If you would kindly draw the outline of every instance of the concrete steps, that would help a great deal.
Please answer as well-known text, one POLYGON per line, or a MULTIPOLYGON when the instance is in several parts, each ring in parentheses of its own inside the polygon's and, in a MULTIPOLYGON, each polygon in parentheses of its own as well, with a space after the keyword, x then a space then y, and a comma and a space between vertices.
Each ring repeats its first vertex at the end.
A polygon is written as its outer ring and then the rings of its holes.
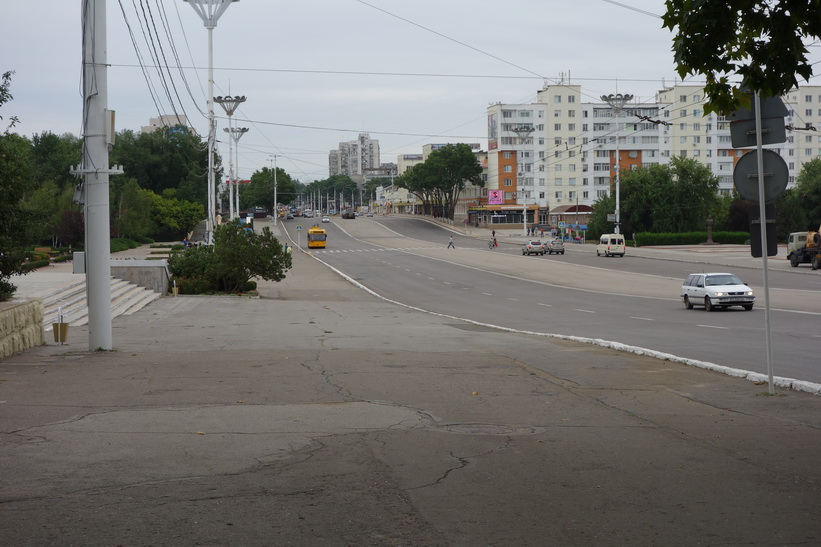
MULTIPOLYGON (((42 295, 44 310, 44 328, 47 332, 52 329, 52 324, 58 321, 58 313, 62 313, 63 321, 75 326, 80 326, 88 324, 88 312, 86 296, 86 285, 85 276, 78 276, 78 280, 54 289, 42 295)), ((121 315, 130 315, 162 296, 156 292, 120 279, 111 278, 112 318, 121 315)))

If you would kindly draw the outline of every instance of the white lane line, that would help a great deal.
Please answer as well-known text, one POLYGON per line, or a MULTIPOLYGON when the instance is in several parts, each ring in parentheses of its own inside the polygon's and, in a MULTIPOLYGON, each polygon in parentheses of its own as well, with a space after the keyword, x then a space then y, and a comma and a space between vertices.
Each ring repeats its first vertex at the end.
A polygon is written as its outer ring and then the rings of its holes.
POLYGON ((516 298, 507 298, 507 300, 517 302, 520 300, 516 298))
POLYGON ((444 281, 443 282, 444 284, 448 285, 452 284, 450 282, 444 281))
POLYGON ((481 294, 488 296, 493 296, 491 295, 493 294, 484 292, 481 294))
POLYGON ((552 306, 551 304, 539 303, 537 304, 540 306, 549 307, 553 307, 552 306))
POLYGON ((435 280, 435 278, 433 277, 428 276, 427 278, 430 280, 435 280))
POLYGON ((592 310, 578 309, 574 309, 574 311, 576 311, 586 313, 596 313, 596 312, 592 310))
POLYGON ((629 318, 633 319, 647 321, 654 321, 654 319, 650 318, 638 317, 634 317, 632 316, 629 318))
POLYGON ((728 327, 717 326, 709 325, 703 325, 699 324, 698 327, 709 328, 716 329, 727 330, 730 328, 728 327))

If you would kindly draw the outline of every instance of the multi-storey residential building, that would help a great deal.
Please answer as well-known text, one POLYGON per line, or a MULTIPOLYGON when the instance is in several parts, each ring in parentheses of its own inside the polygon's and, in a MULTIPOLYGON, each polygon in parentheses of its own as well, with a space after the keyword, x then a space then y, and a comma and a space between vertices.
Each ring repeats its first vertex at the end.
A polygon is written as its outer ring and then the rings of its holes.
POLYGON ((171 128, 179 126, 184 127, 190 131, 190 127, 186 116, 182 115, 163 115, 155 118, 150 118, 148 126, 142 126, 140 131, 143 133, 152 133, 157 130, 164 127, 169 127, 171 128))
MULTIPOLYGON (((691 157, 709 167, 720 180, 719 193, 728 194, 733 190, 733 169, 739 158, 750 149, 732 149, 729 120, 712 113, 704 117, 704 95, 702 86, 679 85, 661 90, 651 101, 629 100, 620 108, 612 106, 603 96, 600 102, 580 101, 584 93, 579 85, 559 84, 547 86, 538 92, 534 104, 494 104, 488 107, 488 178, 486 198, 474 211, 480 216, 491 217, 494 222, 517 224, 524 222, 523 213, 527 208, 527 221, 554 225, 560 221, 582 223, 597 199, 614 191, 617 169, 624 171, 657 164, 668 165, 673 157, 691 157)), ((811 86, 789 92, 783 99, 790 113, 784 122, 789 126, 787 143, 767 147, 782 154, 788 165, 791 186, 804 163, 821 155, 821 139, 814 129, 821 121, 821 86, 811 86)))
POLYGON ((357 140, 339 143, 339 148, 329 152, 329 176, 340 175, 346 175, 358 182, 363 182, 365 174, 372 169, 377 169, 381 166, 380 157, 379 141, 370 138, 369 133, 360 133, 357 140))

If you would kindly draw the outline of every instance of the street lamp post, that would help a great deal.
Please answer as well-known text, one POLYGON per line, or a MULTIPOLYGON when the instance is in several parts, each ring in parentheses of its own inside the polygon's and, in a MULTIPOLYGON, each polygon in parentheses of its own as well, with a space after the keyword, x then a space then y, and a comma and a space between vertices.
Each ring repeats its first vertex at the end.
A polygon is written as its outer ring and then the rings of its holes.
POLYGON ((237 180, 235 181, 237 186, 236 189, 236 206, 235 210, 238 217, 240 213, 239 202, 239 178, 238 151, 238 140, 250 129, 246 128, 230 128, 230 134, 233 140, 235 145, 236 164, 236 174, 237 180))
MULTIPOLYGON (((522 151, 517 151, 517 189, 522 198, 523 210, 523 236, 527 236, 527 204, 526 193, 524 189, 524 182, 525 178, 524 163, 522 160, 522 168, 519 172, 519 160, 518 153, 522 151)), ((512 129, 518 136, 520 145, 527 143, 527 139, 534 130, 534 126, 520 126, 512 129)))
POLYGON ((602 95, 601 99, 609 105, 613 109, 616 116, 616 150, 615 167, 616 171, 615 178, 616 201, 615 214, 615 233, 620 233, 620 162, 619 123, 623 110, 625 104, 634 98, 632 94, 611 94, 609 95, 602 95))
POLYGON ((277 206, 278 202, 277 197, 277 181, 276 162, 276 158, 281 156, 276 154, 271 154, 270 157, 272 162, 273 168, 273 208, 274 224, 276 227, 278 216, 278 211, 277 206))
MULTIPOLYGON (((221 105, 228 117, 228 128, 223 128, 231 137, 232 125, 232 116, 241 103, 246 101, 246 96, 224 96, 214 97, 214 101, 221 105)), ((229 194, 229 219, 234 219, 234 214, 233 189, 232 185, 236 184, 233 160, 233 152, 232 141, 232 137, 229 141, 229 180, 228 184, 229 194)))
POLYGON ((214 152, 216 137, 216 122, 214 117, 213 96, 213 30, 216 26, 219 18, 231 4, 240 0, 183 0, 189 3, 202 20, 208 32, 208 122, 209 126, 208 139, 208 181, 207 204, 206 235, 206 244, 212 245, 215 216, 214 212, 215 190, 215 177, 214 152))

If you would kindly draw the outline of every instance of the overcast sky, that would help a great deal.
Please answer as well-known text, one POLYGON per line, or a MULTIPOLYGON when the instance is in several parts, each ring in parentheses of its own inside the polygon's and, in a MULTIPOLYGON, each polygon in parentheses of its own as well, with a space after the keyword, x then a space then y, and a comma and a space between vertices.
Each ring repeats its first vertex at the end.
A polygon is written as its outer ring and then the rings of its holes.
MULTIPOLYGON (((242 0, 231 4, 214 29, 215 95, 245 95, 248 99, 234 116, 249 131, 240 141, 240 177, 247 178, 278 154, 277 165, 304 183, 327 177, 327 153, 364 130, 380 141, 382 162, 393 162, 400 153, 419 153, 425 143, 477 142, 487 149, 486 107, 491 103, 528 103, 545 83, 561 79, 580 85, 589 100, 614 92, 630 93, 650 101, 660 86, 677 81, 672 60, 670 32, 661 28, 664 0, 494 0, 242 0)), ((138 129, 160 114, 182 113, 202 136, 207 134, 207 32, 195 10, 183 0, 107 0, 109 108, 116 111, 117 130, 138 129), (157 34, 167 63, 184 67, 163 75, 172 86, 173 107, 164 92, 145 38, 157 34), (162 19, 166 20, 174 44, 167 38, 162 19), (138 44, 136 53, 128 28, 138 44), (143 12, 154 22, 147 25, 143 12)), ((21 120, 15 131, 28 136, 43 132, 81 134, 81 0, 29 0, 4 3, 0 25, 0 72, 15 71, 10 90, 15 99, 0 110, 6 120, 14 114, 21 120)), ((219 119, 220 153, 227 155, 226 121, 219 119)), ((215 114, 224 119, 224 111, 215 104, 215 114)))

